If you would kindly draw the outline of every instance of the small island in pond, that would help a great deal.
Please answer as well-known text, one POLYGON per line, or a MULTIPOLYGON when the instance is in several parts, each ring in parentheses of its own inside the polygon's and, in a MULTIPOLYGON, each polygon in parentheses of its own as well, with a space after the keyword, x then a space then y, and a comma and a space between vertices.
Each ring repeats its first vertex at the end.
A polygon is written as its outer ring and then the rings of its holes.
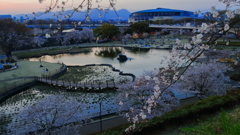
POLYGON ((126 61, 128 59, 126 55, 120 54, 119 54, 117 59, 120 61, 126 61))

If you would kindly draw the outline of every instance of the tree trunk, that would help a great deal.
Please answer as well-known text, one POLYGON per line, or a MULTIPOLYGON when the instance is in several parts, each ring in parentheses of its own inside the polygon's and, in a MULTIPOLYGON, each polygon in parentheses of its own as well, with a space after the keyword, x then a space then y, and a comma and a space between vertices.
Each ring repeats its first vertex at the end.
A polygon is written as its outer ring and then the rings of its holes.
POLYGON ((7 60, 10 60, 12 57, 12 53, 11 55, 12 51, 9 47, 2 47, 2 51, 4 52, 7 57, 7 60))

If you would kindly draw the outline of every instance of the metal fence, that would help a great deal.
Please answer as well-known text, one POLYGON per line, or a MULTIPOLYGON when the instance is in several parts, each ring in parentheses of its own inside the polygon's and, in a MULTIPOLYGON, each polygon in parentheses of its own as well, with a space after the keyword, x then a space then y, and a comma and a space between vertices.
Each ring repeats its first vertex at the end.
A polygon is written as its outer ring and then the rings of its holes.
POLYGON ((61 75, 65 72, 67 67, 65 67, 67 66, 62 63, 62 66, 59 68, 55 70, 46 72, 45 71, 42 75, 41 73, 41 78, 49 78, 49 77, 53 78, 57 77, 61 75))

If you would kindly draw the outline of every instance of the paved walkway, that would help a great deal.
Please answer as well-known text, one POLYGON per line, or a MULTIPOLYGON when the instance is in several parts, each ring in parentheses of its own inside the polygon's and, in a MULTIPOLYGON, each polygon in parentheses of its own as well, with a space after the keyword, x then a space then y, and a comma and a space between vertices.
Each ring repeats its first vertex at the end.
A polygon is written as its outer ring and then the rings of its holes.
POLYGON ((0 80, 0 82, 11 81, 21 79, 37 79, 37 76, 26 76, 24 77, 19 77, 7 79, 0 80))
MULTIPOLYGON (((126 119, 126 118, 121 117, 121 116, 116 115, 112 115, 109 117, 102 118, 102 131, 118 126, 128 123, 126 119)), ((101 126, 100 119, 97 119, 87 125, 83 126, 80 130, 79 134, 83 135, 87 135, 95 133, 101 132, 101 126)), ((181 107, 187 104, 193 103, 199 100, 198 99, 197 97, 193 97, 189 98, 180 100, 180 104, 177 108, 181 107)))

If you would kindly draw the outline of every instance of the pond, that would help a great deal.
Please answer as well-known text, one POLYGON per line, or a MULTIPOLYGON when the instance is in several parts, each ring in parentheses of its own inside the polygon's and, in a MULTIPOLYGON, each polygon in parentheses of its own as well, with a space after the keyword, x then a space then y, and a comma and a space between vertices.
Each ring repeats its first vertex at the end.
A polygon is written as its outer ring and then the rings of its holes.
MULTIPOLYGON (((98 64, 110 64, 117 69, 119 69, 125 73, 132 73, 137 76, 141 75, 145 71, 150 71, 161 67, 160 62, 163 56, 168 56, 170 50, 151 49, 147 48, 142 49, 136 48, 112 47, 93 47, 90 52, 86 53, 70 54, 61 54, 52 56, 46 55, 39 58, 30 58, 29 61, 39 61, 41 58, 41 61, 52 62, 52 63, 61 62, 65 63, 67 65, 75 65, 98 64), (117 58, 120 53, 125 55, 129 58, 125 61, 119 61, 117 58)), ((102 102, 103 114, 111 113, 116 111, 118 105, 114 102, 114 98, 117 94, 113 92, 103 93, 94 93, 72 92, 66 92, 66 90, 47 85, 36 85, 10 98, 5 102, 3 102, 0 106, 5 111, 1 113, 1 118, 2 124, 7 123, 11 120, 12 116, 20 111, 25 108, 43 99, 44 97, 52 95, 56 95, 60 93, 70 94, 77 97, 86 97, 80 102, 88 104, 88 106, 83 113, 87 115, 98 116, 99 114, 99 102, 102 102)), ((180 99, 185 98, 190 95, 174 93, 180 99)), ((4 131, 3 127, 1 130, 4 131)))
POLYGON ((132 73, 136 75, 137 76, 142 74, 144 70, 149 71, 154 70, 154 68, 158 68, 161 67, 160 62, 162 58, 163 60, 163 56, 168 56, 170 50, 164 50, 156 49, 144 48, 138 49, 140 48, 134 48, 114 47, 93 47, 89 53, 69 54, 61 54, 52 56, 48 55, 45 55, 39 58, 31 58, 28 60, 33 61, 39 61, 41 58, 41 61, 51 62, 55 63, 58 62, 62 62, 67 65, 76 65, 97 64, 110 64, 114 66, 115 68, 119 69, 125 73, 132 73), (129 59, 125 61, 119 61, 117 58, 119 53, 126 55, 129 59))
POLYGON ((66 90, 61 88, 47 85, 43 84, 39 84, 31 87, 9 98, 4 102, 0 104, 0 108, 5 111, 0 111, 0 134, 6 132, 5 126, 6 128, 7 124, 8 123, 16 121, 14 119, 14 115, 18 113, 24 109, 29 107, 42 100, 46 97, 53 95, 58 95, 62 94, 73 97, 73 98, 78 99, 78 102, 82 104, 86 104, 87 106, 83 108, 81 115, 85 116, 94 117, 99 116, 99 102, 102 102, 102 115, 103 115, 116 112, 117 106, 114 100, 114 96, 115 97, 117 93, 116 92, 96 93, 73 92, 66 92, 66 90))

